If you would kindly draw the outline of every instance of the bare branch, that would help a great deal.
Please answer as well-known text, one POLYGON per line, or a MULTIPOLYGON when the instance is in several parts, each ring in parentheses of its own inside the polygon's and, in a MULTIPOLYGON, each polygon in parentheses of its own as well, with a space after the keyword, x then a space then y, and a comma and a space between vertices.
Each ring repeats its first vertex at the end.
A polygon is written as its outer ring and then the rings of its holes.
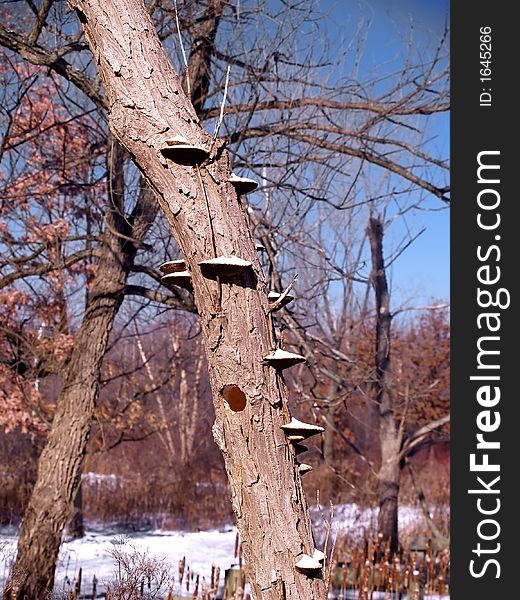
POLYGON ((13 51, 32 64, 39 66, 44 66, 49 68, 72 83, 80 90, 84 93, 100 108, 108 108, 108 101, 97 91, 95 83, 91 80, 83 73, 74 67, 55 52, 50 52, 41 47, 36 44, 30 44, 25 37, 0 25, 0 44, 13 51))
POLYGON ((400 453, 400 459, 404 458, 408 454, 430 434, 450 421, 450 415, 448 414, 418 429, 414 432, 404 441, 402 449, 400 453))

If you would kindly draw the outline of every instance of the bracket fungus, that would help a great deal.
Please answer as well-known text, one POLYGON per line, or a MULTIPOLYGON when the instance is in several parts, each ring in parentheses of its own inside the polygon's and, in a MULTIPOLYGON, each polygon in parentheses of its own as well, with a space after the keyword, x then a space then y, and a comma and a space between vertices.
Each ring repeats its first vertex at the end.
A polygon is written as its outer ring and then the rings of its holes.
POLYGON ((250 269, 252 266, 252 262, 233 256, 228 257, 224 256, 222 256, 215 258, 201 261, 198 263, 204 275, 215 276, 227 276, 227 277, 239 275, 250 269))
POLYGON ((305 357, 301 355, 289 352, 278 348, 273 352, 263 358, 264 362, 265 362, 277 369, 283 369, 302 363, 306 361, 305 357))
POLYGON ((306 438, 305 437, 301 435, 290 434, 286 436, 289 441, 296 442, 302 441, 306 438))
POLYGON ((293 417, 289 423, 281 426, 288 438, 291 439, 298 438, 298 440, 306 439, 315 435, 322 433, 325 429, 322 427, 317 425, 305 423, 294 418, 293 417))
POLYGON ((317 559, 308 555, 304 554, 300 560, 295 564, 295 568, 301 572, 307 574, 315 574, 322 570, 322 566, 321 562, 317 559))
POLYGON ((297 443, 295 443, 294 446, 296 456, 298 456, 298 455, 308 451, 309 448, 303 444, 297 443))
POLYGON ((190 144, 188 140, 182 136, 178 135, 166 140, 166 145, 161 148, 161 153, 167 158, 179 164, 187 166, 194 166, 202 163, 209 156, 209 152, 204 148, 190 144))
POLYGON ((311 465, 305 463, 301 463, 298 465, 298 469, 301 476, 302 475, 309 472, 313 469, 311 465))
POLYGON ((159 266, 159 270, 164 273, 168 274, 186 271, 186 265, 184 259, 175 259, 177 260, 167 261, 163 263, 159 266))
POLYGON ((258 188, 258 184, 255 180, 248 178, 239 176, 234 173, 233 172, 228 180, 234 187, 236 191, 239 196, 248 194, 254 191, 258 188))
POLYGON ((265 246, 259 242, 258 241, 255 245, 256 249, 258 252, 262 252, 266 250, 265 246))
POLYGON ((326 557, 324 553, 323 552, 316 549, 315 549, 313 554, 313 558, 317 560, 321 563, 323 563, 324 562, 326 557))
POLYGON ((182 271, 169 273, 161 277, 161 282, 168 285, 175 285, 190 290, 192 289, 192 283, 191 274, 186 270, 182 271))
POLYGON ((280 300, 282 294, 274 291, 268 292, 268 299, 270 306, 272 312, 276 312, 294 300, 294 296, 287 294, 280 300))

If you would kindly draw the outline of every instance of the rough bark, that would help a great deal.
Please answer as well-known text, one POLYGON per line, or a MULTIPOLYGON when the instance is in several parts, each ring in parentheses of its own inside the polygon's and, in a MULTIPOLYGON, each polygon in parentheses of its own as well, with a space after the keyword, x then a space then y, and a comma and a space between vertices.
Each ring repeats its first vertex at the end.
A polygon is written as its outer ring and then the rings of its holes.
POLYGON ((67 535, 72 539, 78 539, 84 537, 85 533, 83 513, 83 499, 81 477, 81 472, 80 474, 80 480, 75 497, 73 501, 73 508, 72 515, 66 528, 67 535))
POLYGON ((398 457, 400 444, 399 436, 393 424, 383 419, 380 424, 380 432, 381 464, 378 474, 378 496, 379 500, 378 531, 382 536, 383 542, 390 544, 390 551, 394 554, 398 549, 398 503, 401 469, 398 457))
POLYGON ((372 265, 371 280, 376 300, 376 336, 374 394, 379 415, 379 436, 381 455, 381 465, 377 474, 378 480, 379 511, 378 518, 378 531, 382 536, 384 543, 389 542, 392 554, 398 549, 398 501, 400 482, 400 454, 402 442, 402 429, 398 425, 395 417, 391 384, 391 324, 390 299, 386 275, 383 251, 384 226, 379 218, 371 217, 367 231, 370 244, 372 265))
POLYGON ((200 315, 216 415, 214 436, 223 454, 231 488, 233 506, 242 541, 254 597, 260 599, 310 600, 326 597, 323 580, 299 573, 294 566, 303 553, 312 555, 314 548, 309 518, 294 454, 280 427, 289 420, 286 389, 282 377, 261 359, 274 348, 265 281, 256 253, 255 244, 248 226, 245 207, 228 181, 230 174, 229 158, 221 141, 214 141, 203 129, 161 45, 143 4, 136 0, 75 0, 73 4, 83 24, 107 92, 110 125, 114 134, 128 150, 154 190, 171 226, 192 276, 195 301, 200 315), (210 150, 210 159, 199 167, 182 166, 164 158, 160 150, 173 135, 182 135, 192 143, 210 150), (199 261, 221 255, 235 255, 252 262, 253 268, 237 277, 222 279, 208 277, 200 270, 199 261), (233 411, 224 398, 223 389, 230 385, 239 387, 245 395, 245 408, 233 411))
POLYGON ((135 226, 134 231, 123 213, 124 180, 123 175, 124 150, 116 143, 109 160, 111 206, 107 212, 105 242, 72 355, 66 369, 48 441, 40 457, 36 483, 22 523, 17 555, 5 595, 6 599, 29 600, 45 598, 53 588, 55 565, 64 528, 71 514, 72 505, 80 481, 81 469, 90 431, 94 407, 99 393, 99 373, 113 323, 124 296, 126 280, 136 252, 136 244, 128 240, 133 235, 143 236, 155 217, 155 202, 150 190, 143 190, 132 219, 135 226))

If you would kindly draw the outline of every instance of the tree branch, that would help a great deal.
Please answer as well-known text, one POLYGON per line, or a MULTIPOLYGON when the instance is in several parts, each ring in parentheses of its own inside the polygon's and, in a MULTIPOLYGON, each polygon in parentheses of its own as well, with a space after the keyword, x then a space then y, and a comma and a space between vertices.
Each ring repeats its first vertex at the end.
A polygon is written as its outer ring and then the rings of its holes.
POLYGON ((87 249, 78 252, 65 258, 62 260, 17 271, 15 271, 4 276, 0 281, 0 289, 1 289, 18 280, 24 278, 44 275, 56 270, 66 269, 70 267, 74 264, 84 259, 99 255, 99 252, 95 249, 87 249))
POLYGON ((448 414, 418 429, 414 432, 404 441, 402 449, 400 453, 400 461, 407 455, 431 433, 450 421, 450 415, 448 414))
POLYGON ((96 89, 95 83, 83 73, 74 67, 55 52, 49 52, 36 44, 31 44, 28 39, 23 36, 0 25, 0 44, 16 53, 22 58, 34 65, 39 66, 44 66, 49 68, 73 84, 90 98, 98 107, 108 109, 108 102, 96 89))
POLYGON ((154 302, 160 303, 170 307, 196 313, 196 309, 194 303, 187 298, 184 298, 180 293, 172 292, 172 295, 164 294, 139 285, 126 285, 124 290, 125 296, 139 296, 154 302))

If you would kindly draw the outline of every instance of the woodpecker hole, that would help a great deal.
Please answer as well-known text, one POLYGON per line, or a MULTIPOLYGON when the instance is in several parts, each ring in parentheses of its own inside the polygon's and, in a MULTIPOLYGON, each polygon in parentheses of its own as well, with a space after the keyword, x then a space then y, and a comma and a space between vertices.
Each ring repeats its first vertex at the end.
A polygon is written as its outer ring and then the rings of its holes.
POLYGON ((224 399, 227 403, 230 409, 234 412, 239 412, 244 410, 246 405, 246 395, 238 386, 234 385, 226 385, 222 391, 222 395, 224 399))

